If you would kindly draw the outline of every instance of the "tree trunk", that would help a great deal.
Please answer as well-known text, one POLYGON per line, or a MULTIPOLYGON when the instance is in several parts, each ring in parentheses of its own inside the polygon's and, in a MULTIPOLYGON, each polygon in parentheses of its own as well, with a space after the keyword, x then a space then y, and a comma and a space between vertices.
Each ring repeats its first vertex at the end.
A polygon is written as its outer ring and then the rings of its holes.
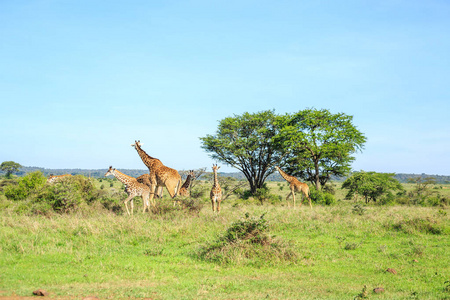
POLYGON ((321 186, 320 182, 319 165, 318 160, 316 161, 314 161, 315 169, 315 185, 317 190, 320 190, 321 186))

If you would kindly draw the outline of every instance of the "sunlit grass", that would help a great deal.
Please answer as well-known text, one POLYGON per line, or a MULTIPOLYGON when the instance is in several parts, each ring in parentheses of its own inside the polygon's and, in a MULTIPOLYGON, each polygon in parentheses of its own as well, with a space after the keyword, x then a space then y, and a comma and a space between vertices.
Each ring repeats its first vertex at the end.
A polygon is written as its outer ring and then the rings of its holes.
POLYGON ((81 214, 55 215, 50 217, 18 215, 4 212, 0 216, 0 289, 5 294, 29 295, 32 290, 42 287, 56 296, 96 295, 103 299, 140 298, 165 299, 260 299, 265 297, 279 299, 354 299, 366 284, 371 294, 374 287, 385 287, 386 292, 375 297, 382 299, 408 299, 413 296, 426 299, 450 297, 450 293, 446 292, 444 282, 450 279, 449 215, 445 209, 417 207, 386 207, 368 206, 362 215, 352 213, 353 203, 343 203, 330 207, 315 206, 312 210, 305 206, 294 210, 280 205, 235 205, 232 200, 225 202, 221 215, 214 215, 207 204, 196 217, 179 210, 167 215, 157 215, 137 213, 132 217, 104 212, 81 214), (243 218, 246 213, 257 218, 264 213, 269 225, 268 233, 289 244, 297 255, 295 263, 289 261, 272 264, 241 262, 236 260, 234 264, 226 265, 204 261, 197 256, 198 250, 214 241, 227 230, 232 223, 243 218), (436 231, 412 224, 410 220, 421 220, 440 229, 436 231), (388 268, 396 269, 397 275, 384 272, 388 268))

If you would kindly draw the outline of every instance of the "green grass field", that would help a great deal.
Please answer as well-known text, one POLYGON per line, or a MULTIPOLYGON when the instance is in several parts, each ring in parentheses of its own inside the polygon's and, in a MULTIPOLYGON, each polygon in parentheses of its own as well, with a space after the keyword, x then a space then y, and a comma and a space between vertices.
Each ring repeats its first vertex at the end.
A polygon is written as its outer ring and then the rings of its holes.
MULTIPOLYGON (((0 214, 0 296, 30 296, 33 290, 40 288, 48 291, 51 298, 79 299, 89 295, 106 299, 353 299, 359 295, 374 299, 450 299, 450 223, 448 210, 441 208, 388 206, 367 206, 362 215, 353 213, 353 201, 341 201, 332 207, 314 206, 312 210, 306 205, 294 210, 284 205, 248 205, 232 200, 224 202, 220 215, 213 215, 207 202, 197 217, 181 211, 175 211, 165 215, 142 214, 138 208, 134 216, 117 215, 103 211, 80 214, 55 215, 50 217, 18 215, 5 210, 0 214), (269 256, 256 259, 236 254, 228 264, 211 262, 200 259, 198 253, 200 248, 216 240, 234 222, 243 218, 246 213, 257 218, 263 214, 269 223, 269 234, 285 242, 297 255, 295 260, 281 261, 269 256), (372 290, 382 286, 386 292, 376 295, 372 290), (389 267, 395 269, 397 274, 386 272, 389 267), (368 293, 362 293, 365 285, 368 293)), ((279 194, 288 192, 286 186, 279 194)))

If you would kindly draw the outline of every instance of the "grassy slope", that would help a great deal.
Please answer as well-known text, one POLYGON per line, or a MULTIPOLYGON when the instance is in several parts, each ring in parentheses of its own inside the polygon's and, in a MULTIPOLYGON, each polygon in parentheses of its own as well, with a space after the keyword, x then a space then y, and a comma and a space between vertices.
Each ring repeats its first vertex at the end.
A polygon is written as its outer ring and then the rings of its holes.
POLYGON ((444 290, 446 280, 450 280, 450 267, 449 216, 438 208, 404 207, 369 207, 363 216, 352 214, 352 205, 343 203, 333 207, 315 207, 311 211, 306 205, 294 211, 282 206, 233 205, 230 200, 224 207, 220 216, 213 216, 207 205, 197 218, 178 212, 166 218, 138 213, 133 217, 112 215, 103 212, 86 216, 74 215, 57 216, 52 218, 19 216, 3 212, 0 219, 0 289, 5 294, 29 295, 32 290, 42 288, 50 291, 53 297, 64 296, 96 295, 103 299, 137 298, 144 297, 155 299, 228 299, 232 298, 259 299, 263 298, 288 299, 354 299, 366 284, 370 291, 381 285, 387 291, 380 295, 370 294, 370 298, 389 299, 409 299, 414 296, 427 299, 450 297, 450 293, 444 290), (270 223, 270 233, 292 243, 300 259, 296 264, 254 264, 251 259, 227 266, 200 261, 194 256, 197 248, 215 239, 233 222, 244 216, 247 211, 254 217, 265 213, 270 223), (441 234, 431 234, 428 229, 417 228, 406 220, 423 220, 441 230, 441 234), (399 274, 393 275, 384 271, 393 267, 399 274), (353 245, 358 247, 352 250, 344 249, 353 245))

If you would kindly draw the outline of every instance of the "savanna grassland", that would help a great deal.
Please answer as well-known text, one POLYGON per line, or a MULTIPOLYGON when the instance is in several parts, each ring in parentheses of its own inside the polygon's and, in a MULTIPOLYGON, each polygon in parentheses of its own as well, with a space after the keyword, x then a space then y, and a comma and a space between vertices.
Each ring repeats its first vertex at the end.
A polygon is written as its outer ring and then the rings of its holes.
MULTIPOLYGON (((159 209, 149 213, 142 214, 140 202, 136 200, 134 216, 125 215, 120 205, 100 205, 108 198, 106 193, 120 193, 118 181, 95 181, 95 187, 104 191, 95 195, 104 199, 98 203, 93 202, 73 211, 62 213, 30 213, 19 206, 29 204, 10 200, 0 193, 0 296, 30 296, 33 290, 40 288, 49 292, 51 298, 80 299, 89 295, 104 299, 359 299, 450 299, 450 216, 447 206, 377 205, 343 199, 345 192, 336 187, 336 204, 325 206, 314 204, 312 210, 306 204, 294 209, 286 204, 284 198, 288 191, 285 183, 272 182, 267 185, 274 194, 283 196, 283 202, 244 200, 234 196, 224 200, 220 215, 213 214, 206 196, 200 196, 195 209, 173 208, 170 199, 158 200, 159 209), (382 287, 385 291, 375 295, 373 288, 382 287), (396 274, 385 271, 392 268, 396 274)), ((441 193, 448 193, 445 185, 441 193)))

